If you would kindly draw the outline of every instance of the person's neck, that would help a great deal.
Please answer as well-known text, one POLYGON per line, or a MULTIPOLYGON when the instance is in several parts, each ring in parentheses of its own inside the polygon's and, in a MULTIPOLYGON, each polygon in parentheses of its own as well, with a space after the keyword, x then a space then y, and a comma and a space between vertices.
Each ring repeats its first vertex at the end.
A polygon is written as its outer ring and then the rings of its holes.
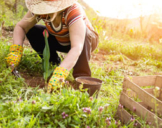
POLYGON ((59 13, 59 15, 58 13, 53 21, 54 26, 57 27, 59 26, 62 21, 62 13, 59 13))

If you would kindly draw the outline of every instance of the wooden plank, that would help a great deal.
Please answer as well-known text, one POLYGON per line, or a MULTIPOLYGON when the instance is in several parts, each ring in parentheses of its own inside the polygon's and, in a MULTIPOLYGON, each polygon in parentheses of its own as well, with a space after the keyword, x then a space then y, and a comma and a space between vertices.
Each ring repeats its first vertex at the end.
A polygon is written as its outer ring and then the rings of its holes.
MULTIPOLYGON (((137 97, 135 92, 134 92, 131 90, 127 90, 126 93, 129 97, 134 98, 132 97, 137 97)), ((145 91, 152 95, 153 95, 153 88, 149 88, 151 89, 144 89, 145 91)))
POLYGON ((145 104, 143 103, 145 102, 137 102, 148 110, 153 113, 156 113, 152 110, 154 109, 152 109, 148 106, 145 104))
POLYGON ((156 77, 155 88, 156 86, 160 88, 160 94, 158 98, 161 100, 162 100, 162 76, 158 76, 156 77))
POLYGON ((123 82, 124 86, 122 87, 125 87, 123 89, 124 91, 122 92, 125 92, 126 89, 125 88, 128 88, 135 92, 138 96, 138 98, 142 100, 146 105, 150 107, 155 111, 155 105, 156 103, 156 107, 157 113, 162 114, 162 108, 161 110, 162 106, 162 101, 161 101, 150 94, 144 90, 139 87, 139 86, 132 82, 127 78, 125 78, 123 82))
POLYGON ((151 89, 144 89, 145 91, 154 96, 153 92, 153 88, 149 88, 151 89))
POLYGON ((156 77, 155 86, 157 86, 161 88, 162 88, 162 76, 158 76, 156 77))
POLYGON ((162 90, 159 98, 159 100, 161 100, 162 102, 162 90))
POLYGON ((139 86, 142 86, 140 87, 145 86, 154 86, 155 84, 156 76, 133 76, 132 79, 133 82, 139 86))
POLYGON ((155 117, 157 120, 159 125, 162 124, 162 119, 155 115, 155 114, 148 110, 137 102, 136 102, 130 98, 123 92, 121 92, 120 101, 121 104, 130 110, 143 119, 147 119, 145 120, 148 121, 152 123, 152 125, 156 126, 156 122, 155 117), (135 112, 134 109, 134 108, 136 108, 135 112))
MULTIPOLYGON (((119 118, 122 123, 127 124, 129 123, 132 116, 133 115, 131 115, 124 109, 122 109, 118 107, 117 112, 118 113, 116 113, 118 118, 119 118)), ((137 126, 135 127, 140 128, 141 128, 141 123, 140 122, 136 120, 137 126)))

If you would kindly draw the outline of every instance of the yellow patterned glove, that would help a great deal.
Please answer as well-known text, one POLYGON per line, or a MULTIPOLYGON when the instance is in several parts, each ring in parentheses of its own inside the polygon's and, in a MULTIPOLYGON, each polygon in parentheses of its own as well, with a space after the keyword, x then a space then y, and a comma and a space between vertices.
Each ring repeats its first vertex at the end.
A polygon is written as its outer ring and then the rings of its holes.
POLYGON ((20 45, 18 45, 14 44, 10 46, 10 52, 5 59, 6 59, 7 65, 11 67, 13 71, 13 69, 17 66, 18 66, 18 65, 20 62, 23 52, 23 47, 20 45))
POLYGON ((63 79, 63 80, 66 79, 69 73, 70 72, 66 69, 62 67, 56 67, 51 78, 50 79, 48 83, 48 88, 47 86, 48 92, 47 90, 48 93, 52 91, 50 90, 52 90, 56 89, 59 85, 60 84, 60 80, 63 79))

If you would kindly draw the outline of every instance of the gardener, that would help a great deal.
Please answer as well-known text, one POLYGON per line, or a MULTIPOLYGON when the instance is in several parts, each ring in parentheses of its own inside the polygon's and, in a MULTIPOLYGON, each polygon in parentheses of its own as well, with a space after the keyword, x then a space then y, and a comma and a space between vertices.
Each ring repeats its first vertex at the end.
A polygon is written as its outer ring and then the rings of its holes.
POLYGON ((55 87, 59 81, 60 78, 65 80, 68 75, 70 70, 73 68, 73 77, 75 78, 81 76, 91 76, 91 71, 88 63, 90 59, 90 53, 97 47, 98 41, 98 35, 94 30, 91 24, 87 18, 84 11, 79 3, 74 0, 26 0, 26 5, 29 11, 27 13, 23 18, 15 27, 13 37, 13 44, 10 48, 10 52, 6 58, 7 64, 13 68, 15 68, 19 64, 21 57, 23 53, 23 42, 26 35, 33 49, 39 54, 41 58, 43 58, 42 54, 45 46, 43 32, 46 28, 50 34, 49 35, 48 39, 50 50, 50 60, 53 64, 57 64, 58 66, 54 71, 52 76, 49 81, 48 85, 49 89, 55 87), (61 61, 56 51, 67 53, 67 55, 61 63, 61 61), (45 26, 41 25, 36 25, 40 20, 44 20, 45 26))

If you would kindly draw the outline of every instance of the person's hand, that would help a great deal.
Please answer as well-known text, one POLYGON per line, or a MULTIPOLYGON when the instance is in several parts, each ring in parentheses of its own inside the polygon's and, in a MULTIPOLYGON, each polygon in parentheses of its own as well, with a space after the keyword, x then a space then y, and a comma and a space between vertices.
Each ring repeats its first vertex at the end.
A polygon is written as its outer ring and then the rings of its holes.
POLYGON ((48 93, 52 92, 50 91, 56 89, 59 85, 61 81, 65 80, 67 77, 69 73, 70 72, 66 69, 62 67, 56 67, 51 78, 50 79, 48 83, 47 90, 48 93))
POLYGON ((7 64, 10 68, 11 66, 12 71, 13 71, 15 67, 19 65, 23 52, 23 47, 20 45, 19 45, 14 44, 10 46, 10 52, 5 59, 6 59, 7 64))

